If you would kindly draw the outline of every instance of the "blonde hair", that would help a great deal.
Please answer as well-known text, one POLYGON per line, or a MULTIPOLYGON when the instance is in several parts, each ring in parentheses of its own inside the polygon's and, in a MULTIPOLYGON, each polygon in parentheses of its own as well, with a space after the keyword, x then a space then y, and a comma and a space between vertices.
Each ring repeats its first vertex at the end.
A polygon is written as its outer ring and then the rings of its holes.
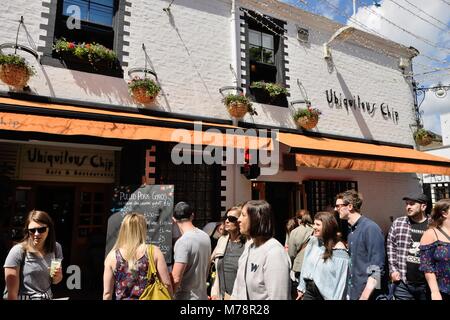
POLYGON ((140 246, 146 243, 147 231, 147 223, 143 214, 135 212, 130 212, 132 213, 127 214, 122 222, 119 232, 117 240, 112 250, 122 249, 123 257, 128 263, 128 267, 131 271, 135 269, 137 250, 140 246))

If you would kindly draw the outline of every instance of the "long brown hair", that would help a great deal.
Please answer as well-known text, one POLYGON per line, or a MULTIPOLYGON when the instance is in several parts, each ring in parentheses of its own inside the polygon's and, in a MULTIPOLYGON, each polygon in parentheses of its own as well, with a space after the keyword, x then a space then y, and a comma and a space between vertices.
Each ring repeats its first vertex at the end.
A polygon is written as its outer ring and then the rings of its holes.
POLYGON ((431 220, 429 225, 430 227, 434 227, 436 228, 441 226, 446 218, 447 217, 443 216, 443 212, 447 212, 449 210, 450 206, 450 199, 446 198, 447 199, 442 199, 437 202, 434 206, 431 216, 431 220))
POLYGON ((56 238, 53 220, 52 219, 49 214, 44 211, 32 210, 28 215, 26 221, 24 229, 24 237, 21 242, 23 248, 27 251, 31 248, 31 244, 32 238, 28 232, 28 228, 29 224, 33 221, 37 223, 44 224, 48 227, 48 234, 45 240, 44 247, 45 253, 55 252, 56 248, 56 238))
POLYGON ((249 236, 254 239, 258 239, 262 244, 274 236, 274 224, 272 210, 270 205, 267 201, 263 200, 249 200, 244 204, 243 208, 246 208, 249 219, 250 225, 249 236))
POLYGON ((338 241, 338 236, 337 234, 339 230, 338 228, 338 224, 333 214, 329 212, 321 211, 315 215, 314 219, 322 222, 322 239, 325 247, 325 251, 322 258, 326 261, 327 259, 332 257, 333 252, 333 248, 338 241))

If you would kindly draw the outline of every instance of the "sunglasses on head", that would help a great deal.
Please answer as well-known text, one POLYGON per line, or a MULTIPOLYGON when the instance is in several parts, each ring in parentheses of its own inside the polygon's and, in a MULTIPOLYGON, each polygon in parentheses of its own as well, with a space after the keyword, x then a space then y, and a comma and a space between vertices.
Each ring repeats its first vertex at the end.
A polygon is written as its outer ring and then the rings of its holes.
POLYGON ((229 216, 226 217, 226 219, 230 222, 234 223, 238 221, 238 217, 229 215, 229 216))
POLYGON ((38 228, 29 228, 28 231, 29 233, 34 234, 36 233, 36 231, 40 234, 44 233, 45 231, 46 233, 47 227, 40 227, 38 228))

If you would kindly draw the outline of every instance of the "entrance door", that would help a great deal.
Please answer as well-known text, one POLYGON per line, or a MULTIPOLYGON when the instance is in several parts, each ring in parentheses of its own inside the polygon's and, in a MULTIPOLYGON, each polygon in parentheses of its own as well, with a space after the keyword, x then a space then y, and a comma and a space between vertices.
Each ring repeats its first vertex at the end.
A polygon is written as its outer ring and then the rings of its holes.
POLYGON ((297 184, 291 183, 265 182, 265 200, 271 204, 275 219, 275 238, 283 244, 284 244, 285 240, 285 227, 287 220, 295 215, 296 206, 295 204, 297 184))
POLYGON ((110 209, 111 195, 111 186, 100 184, 78 186, 76 196, 76 203, 79 211, 74 222, 72 251, 73 255, 72 263, 80 266, 82 274, 82 287, 94 296, 100 294, 102 286, 102 281, 103 263, 105 255, 106 230, 108 213, 110 209))
POLYGON ((35 207, 38 210, 46 211, 52 218, 54 222, 56 235, 56 239, 62 246, 65 264, 67 266, 71 260, 72 232, 72 227, 74 212, 74 195, 75 188, 68 186, 36 186, 35 207))

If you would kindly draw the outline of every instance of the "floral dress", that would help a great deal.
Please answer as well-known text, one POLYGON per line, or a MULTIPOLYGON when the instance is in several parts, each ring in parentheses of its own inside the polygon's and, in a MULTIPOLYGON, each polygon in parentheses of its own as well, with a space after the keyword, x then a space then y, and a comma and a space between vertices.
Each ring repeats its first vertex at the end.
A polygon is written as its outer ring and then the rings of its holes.
POLYGON ((420 246, 420 270, 424 272, 435 273, 438 285, 440 292, 447 294, 450 294, 450 243, 438 240, 430 244, 420 246))
POLYGON ((149 263, 147 253, 136 261, 136 269, 131 271, 128 267, 128 263, 122 256, 118 248, 115 253, 116 259, 116 269, 114 270, 115 286, 115 292, 116 300, 129 300, 138 299, 147 285, 147 274, 149 263))

